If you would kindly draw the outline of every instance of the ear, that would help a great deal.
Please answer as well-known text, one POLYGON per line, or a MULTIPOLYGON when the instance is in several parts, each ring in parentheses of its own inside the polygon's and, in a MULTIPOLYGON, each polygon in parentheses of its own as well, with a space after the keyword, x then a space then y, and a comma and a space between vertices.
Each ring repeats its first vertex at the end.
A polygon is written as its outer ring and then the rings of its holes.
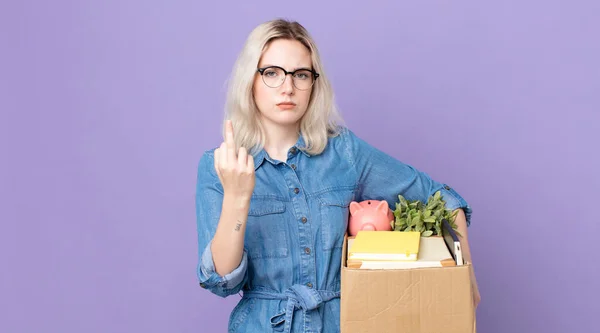
POLYGON ((355 215, 355 213, 362 209, 358 202, 354 201, 353 200, 350 204, 349 208, 350 212, 351 215, 355 215))
POLYGON ((376 210, 382 214, 387 214, 389 209, 389 206, 386 200, 381 200, 379 204, 377 205, 376 210))

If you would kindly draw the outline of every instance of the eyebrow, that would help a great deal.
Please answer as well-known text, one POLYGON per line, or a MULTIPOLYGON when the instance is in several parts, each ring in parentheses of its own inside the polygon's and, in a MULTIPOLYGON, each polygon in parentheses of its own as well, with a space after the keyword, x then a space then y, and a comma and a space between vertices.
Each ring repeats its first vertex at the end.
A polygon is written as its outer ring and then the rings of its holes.
MULTIPOLYGON (((312 68, 310 67, 298 67, 296 68, 291 69, 293 70, 289 70, 292 72, 298 70, 304 69, 305 70, 312 70, 312 68)), ((273 66, 282 67, 283 69, 283 66, 276 65, 270 64, 263 64, 265 65, 259 67, 263 68, 273 66)))

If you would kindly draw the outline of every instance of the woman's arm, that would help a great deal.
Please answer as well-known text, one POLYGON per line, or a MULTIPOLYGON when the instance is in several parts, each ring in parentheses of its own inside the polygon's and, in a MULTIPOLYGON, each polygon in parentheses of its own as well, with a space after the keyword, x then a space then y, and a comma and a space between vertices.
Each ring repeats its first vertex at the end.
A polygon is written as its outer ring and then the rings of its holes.
POLYGON ((250 198, 237 197, 232 195, 230 196, 226 194, 223 199, 223 204, 219 220, 216 231, 211 243, 211 250, 216 271, 219 275, 224 276, 230 273, 241 264, 243 254, 244 240, 246 225, 250 204, 250 198))
POLYGON ((479 303, 481 298, 478 287, 474 271, 474 267, 472 257, 468 240, 468 230, 466 217, 464 212, 462 209, 458 209, 458 212, 455 219, 455 223, 457 227, 457 230, 460 234, 459 239, 463 255, 463 259, 468 262, 472 265, 471 276, 471 282, 473 289, 474 297, 473 301, 476 308, 479 303))
POLYGON ((198 169, 198 179, 196 193, 196 208, 198 243, 198 258, 197 273, 200 286, 223 298, 239 292, 247 280, 247 255, 243 248, 243 235, 245 228, 245 223, 237 230, 237 220, 247 216, 248 206, 236 200, 227 199, 230 197, 224 194, 222 186, 214 168, 214 152, 209 151, 201 158, 198 169))
POLYGON ((397 195, 401 195, 407 200, 418 200, 424 203, 439 190, 449 210, 463 209, 467 227, 470 223, 471 209, 466 200, 462 198, 458 192, 446 184, 436 181, 424 172, 418 170, 410 165, 406 164, 374 147, 355 135, 352 131, 345 129, 342 135, 345 137, 347 157, 356 173, 356 181, 359 186, 357 193, 357 201, 366 200, 387 200, 392 211, 399 200, 397 195))

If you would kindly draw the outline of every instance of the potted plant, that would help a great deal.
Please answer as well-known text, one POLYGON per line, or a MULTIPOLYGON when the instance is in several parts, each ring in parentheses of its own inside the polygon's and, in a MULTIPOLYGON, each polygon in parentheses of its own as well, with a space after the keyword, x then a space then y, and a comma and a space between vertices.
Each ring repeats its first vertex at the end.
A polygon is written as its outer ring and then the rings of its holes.
MULTIPOLYGON (((442 224, 444 220, 448 221, 451 227, 455 230, 457 229, 455 222, 457 211, 453 212, 447 208, 439 190, 434 195, 429 197, 427 203, 423 203, 418 200, 413 201, 407 200, 401 195, 398 195, 399 200, 396 204, 395 210, 393 212, 395 218, 391 224, 393 231, 416 231, 420 232, 422 237, 437 236, 442 236, 442 224)), ((459 236, 461 235, 456 231, 459 236)))

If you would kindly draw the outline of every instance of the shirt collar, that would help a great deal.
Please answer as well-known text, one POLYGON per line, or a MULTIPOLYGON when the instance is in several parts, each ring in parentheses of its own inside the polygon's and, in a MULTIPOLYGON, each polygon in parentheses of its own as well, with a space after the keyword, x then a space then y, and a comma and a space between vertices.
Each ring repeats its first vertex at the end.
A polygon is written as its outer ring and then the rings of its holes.
POLYGON ((310 157, 311 157, 311 155, 301 148, 306 148, 305 142, 302 135, 299 135, 299 137, 296 143, 292 148, 296 148, 298 151, 302 152, 305 156, 310 157))
MULTIPOLYGON (((262 148, 253 154, 253 160, 254 158, 255 170, 256 170, 261 166, 265 159, 269 159, 273 164, 274 162, 270 160, 264 148, 262 148)), ((308 157, 312 156, 301 148, 306 148, 305 142, 303 136, 299 135, 298 139, 295 145, 290 148, 290 153, 296 152, 292 154, 302 153, 308 157)))

